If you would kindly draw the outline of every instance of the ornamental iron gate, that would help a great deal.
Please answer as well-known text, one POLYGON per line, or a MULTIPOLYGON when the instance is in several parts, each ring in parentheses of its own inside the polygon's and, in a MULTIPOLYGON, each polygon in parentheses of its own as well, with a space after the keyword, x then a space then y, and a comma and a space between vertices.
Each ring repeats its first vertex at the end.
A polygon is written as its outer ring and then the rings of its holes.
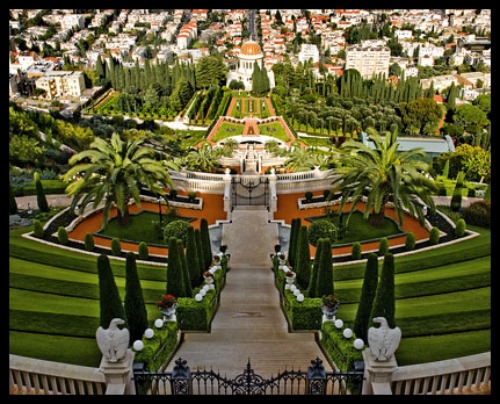
POLYGON ((268 177, 259 176, 240 176, 232 178, 232 209, 236 206, 264 206, 268 209, 269 201, 268 195, 269 181, 268 177))
POLYGON ((177 358, 172 372, 152 373, 140 368, 142 364, 136 363, 133 376, 137 395, 361 395, 362 389, 364 366, 364 362, 357 362, 356 370, 347 372, 331 371, 326 371, 319 358, 312 360, 310 365, 306 371, 285 370, 277 375, 266 379, 254 373, 249 360, 243 373, 231 380, 212 370, 201 370, 191 371, 185 359, 177 358))

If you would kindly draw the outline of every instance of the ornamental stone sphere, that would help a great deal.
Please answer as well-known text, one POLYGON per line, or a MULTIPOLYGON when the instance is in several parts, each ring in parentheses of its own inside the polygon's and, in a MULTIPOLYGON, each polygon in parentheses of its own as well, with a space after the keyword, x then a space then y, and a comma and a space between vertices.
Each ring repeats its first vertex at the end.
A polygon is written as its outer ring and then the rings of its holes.
POLYGON ((364 341, 362 339, 358 338, 356 338, 353 343, 354 347, 358 350, 361 350, 364 346, 364 341))
POLYGON ((136 351, 142 351, 144 347, 144 345, 142 341, 140 340, 136 340, 133 344, 133 349, 136 351))
POLYGON ((144 334, 146 338, 151 339, 154 335, 154 330, 150 328, 149 328, 145 330, 144 334))
POLYGON ((300 292, 297 296, 297 301, 302 302, 304 301, 304 295, 301 293, 300 292))
POLYGON ((199 302, 203 299, 203 296, 199 293, 195 295, 195 299, 198 303, 199 302))
POLYGON ((343 324, 343 320, 339 319, 337 319, 334 324, 336 325, 334 326, 338 329, 341 329, 342 328, 344 323, 343 324))
POLYGON ((349 328, 345 328, 343 332, 343 336, 348 339, 352 337, 353 335, 353 331, 349 328))
POLYGON ((158 318, 159 319, 156 319, 154 323, 155 327, 160 329, 161 327, 162 329, 163 324, 164 324, 162 319, 158 318))

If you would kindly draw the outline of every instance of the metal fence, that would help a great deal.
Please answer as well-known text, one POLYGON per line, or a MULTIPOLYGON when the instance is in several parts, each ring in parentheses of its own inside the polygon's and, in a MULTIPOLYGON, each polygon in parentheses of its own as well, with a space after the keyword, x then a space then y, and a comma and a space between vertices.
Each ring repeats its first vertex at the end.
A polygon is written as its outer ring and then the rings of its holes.
POLYGON ((361 395, 364 369, 363 362, 353 371, 342 372, 338 371, 326 371, 319 358, 312 360, 310 365, 306 371, 286 370, 268 378, 256 374, 252 368, 249 360, 243 373, 233 378, 228 378, 212 370, 201 370, 191 371, 185 360, 178 358, 172 372, 149 372, 143 369, 140 364, 136 364, 133 377, 137 395, 361 395))

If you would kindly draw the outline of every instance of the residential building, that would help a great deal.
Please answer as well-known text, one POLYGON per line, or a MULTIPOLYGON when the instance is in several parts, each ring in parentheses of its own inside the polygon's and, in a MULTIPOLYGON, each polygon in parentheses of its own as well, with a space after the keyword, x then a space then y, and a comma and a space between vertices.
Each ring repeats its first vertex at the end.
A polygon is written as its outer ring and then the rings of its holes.
POLYGON ((353 45, 346 48, 346 59, 345 70, 350 69, 354 69, 358 70, 363 78, 370 78, 382 74, 388 75, 389 64, 390 60, 390 49, 384 45, 373 46, 353 45))
POLYGON ((80 97, 85 87, 85 82, 83 72, 79 71, 52 71, 37 79, 35 83, 36 87, 46 90, 46 98, 51 101, 57 97, 80 97))

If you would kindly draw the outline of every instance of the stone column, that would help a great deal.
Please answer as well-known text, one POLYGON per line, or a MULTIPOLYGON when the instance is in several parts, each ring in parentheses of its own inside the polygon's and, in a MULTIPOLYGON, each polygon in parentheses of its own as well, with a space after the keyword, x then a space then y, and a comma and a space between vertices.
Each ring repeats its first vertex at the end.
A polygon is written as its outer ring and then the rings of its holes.
POLYGON ((269 220, 274 220, 274 213, 277 209, 277 192, 276 187, 277 177, 275 173, 275 169, 271 167, 271 173, 269 176, 269 220))
POLYGON ((394 354, 386 361, 379 361, 374 359, 370 352, 370 348, 367 348, 362 352, 365 365, 362 395, 392 395, 391 384, 393 371, 397 368, 397 364, 394 354))
POLYGON ((136 395, 135 386, 132 380, 133 374, 134 352, 129 348, 124 359, 117 362, 111 362, 103 356, 100 366, 101 372, 105 375, 107 388, 106 389, 106 395, 136 395))

